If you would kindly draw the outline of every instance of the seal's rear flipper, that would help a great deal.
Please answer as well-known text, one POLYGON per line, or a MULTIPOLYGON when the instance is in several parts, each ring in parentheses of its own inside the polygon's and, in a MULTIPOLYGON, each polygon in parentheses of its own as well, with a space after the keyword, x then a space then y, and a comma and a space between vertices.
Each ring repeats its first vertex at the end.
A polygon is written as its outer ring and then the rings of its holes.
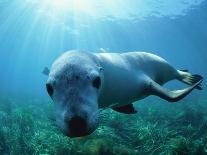
POLYGON ((193 85, 187 88, 181 90, 177 90, 171 91, 165 88, 153 81, 150 82, 150 91, 152 95, 155 95, 160 97, 170 102, 176 102, 180 100, 190 93, 191 91, 202 83, 202 80, 199 81, 193 85))
MULTIPOLYGON (((196 74, 192 75, 192 74, 187 71, 189 70, 178 70, 179 76, 178 75, 178 80, 180 80, 180 81, 185 83, 189 85, 193 85, 199 81, 203 79, 204 78, 200 75, 196 74)), ((202 90, 201 84, 200 84, 196 86, 196 89, 202 90)))
POLYGON ((111 108, 114 110, 121 113, 128 114, 133 114, 137 113, 137 111, 134 107, 133 104, 129 104, 127 105, 115 107, 111 108))

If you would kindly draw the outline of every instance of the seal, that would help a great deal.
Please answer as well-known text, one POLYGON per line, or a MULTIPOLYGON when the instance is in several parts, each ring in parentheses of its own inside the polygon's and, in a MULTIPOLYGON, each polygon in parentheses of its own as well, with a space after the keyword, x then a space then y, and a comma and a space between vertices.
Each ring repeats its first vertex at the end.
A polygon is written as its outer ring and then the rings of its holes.
POLYGON ((169 102, 175 102, 180 100, 190 93, 194 89, 202 89, 201 84, 203 79, 201 75, 195 74, 193 75, 186 70, 178 70, 171 66, 167 61, 160 57, 150 53, 144 52, 113 53, 92 53, 76 51, 69 51, 61 55, 53 64, 50 70, 46 68, 44 69, 43 73, 48 75, 48 79, 46 85, 47 92, 55 103, 57 111, 56 114, 56 120, 57 124, 68 137, 78 137, 87 135, 93 132, 98 127, 99 113, 100 109, 109 107, 118 112, 128 114, 132 114, 137 112, 132 103, 151 95, 155 95, 169 102), (162 86, 164 83, 176 79, 191 86, 183 89, 170 91, 162 86))

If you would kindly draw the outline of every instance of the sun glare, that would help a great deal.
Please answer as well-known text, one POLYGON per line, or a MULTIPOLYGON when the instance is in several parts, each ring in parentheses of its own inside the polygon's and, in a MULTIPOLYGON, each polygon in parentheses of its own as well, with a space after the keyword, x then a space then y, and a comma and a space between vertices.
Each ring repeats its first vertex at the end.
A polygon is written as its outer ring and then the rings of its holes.
POLYGON ((187 11, 185 10, 189 10, 195 6, 199 4, 205 0, 194 0, 190 3, 182 3, 182 0, 178 0, 174 3, 164 0, 159 0, 154 1, 148 0, 129 0, 131 1, 123 0, 115 0, 117 1, 109 0, 26 0, 28 5, 34 4, 34 8, 38 11, 37 12, 51 17, 55 17, 59 19, 62 18, 66 18, 71 17, 75 18, 79 20, 94 19, 97 21, 97 19, 113 21, 122 19, 135 21, 145 19, 146 17, 150 17, 155 16, 160 18, 165 16, 174 17, 180 15, 185 15, 187 11))
POLYGON ((95 9, 95 7, 93 7, 93 1, 91 0, 45 0, 44 3, 44 7, 45 5, 48 9, 57 10, 63 12, 72 12, 87 13, 89 14, 94 13, 95 9))

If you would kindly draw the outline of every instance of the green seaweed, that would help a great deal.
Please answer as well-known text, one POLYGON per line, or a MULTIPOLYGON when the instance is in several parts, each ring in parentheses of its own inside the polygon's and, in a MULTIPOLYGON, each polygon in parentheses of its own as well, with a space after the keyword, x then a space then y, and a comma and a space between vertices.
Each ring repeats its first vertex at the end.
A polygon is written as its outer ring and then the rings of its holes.
POLYGON ((138 155, 149 154, 153 155, 158 154, 167 154, 172 155, 176 154, 180 155, 199 154, 207 154, 207 114, 207 100, 199 100, 196 104, 191 101, 184 101, 178 104, 170 105, 162 103, 152 103, 140 106, 138 114, 132 115, 127 115, 118 113, 109 109, 102 112, 101 115, 100 125, 95 132, 88 136, 80 138, 69 138, 61 133, 49 118, 53 115, 53 105, 48 101, 43 100, 41 101, 36 100, 8 98, 2 97, 0 99, 0 154, 5 155, 9 154, 14 155, 42 154, 61 155, 106 155, 138 155))

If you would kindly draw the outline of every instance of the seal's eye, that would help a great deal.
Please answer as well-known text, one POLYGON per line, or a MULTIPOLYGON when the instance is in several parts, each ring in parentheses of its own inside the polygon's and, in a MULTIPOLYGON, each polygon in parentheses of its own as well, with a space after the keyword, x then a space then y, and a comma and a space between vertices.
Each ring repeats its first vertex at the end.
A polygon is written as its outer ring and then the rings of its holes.
POLYGON ((99 89, 100 85, 101 85, 101 81, 100 77, 96 77, 93 81, 92 84, 95 88, 99 89))
POLYGON ((47 91, 50 96, 52 96, 53 92, 53 88, 52 88, 51 84, 46 84, 47 91))

